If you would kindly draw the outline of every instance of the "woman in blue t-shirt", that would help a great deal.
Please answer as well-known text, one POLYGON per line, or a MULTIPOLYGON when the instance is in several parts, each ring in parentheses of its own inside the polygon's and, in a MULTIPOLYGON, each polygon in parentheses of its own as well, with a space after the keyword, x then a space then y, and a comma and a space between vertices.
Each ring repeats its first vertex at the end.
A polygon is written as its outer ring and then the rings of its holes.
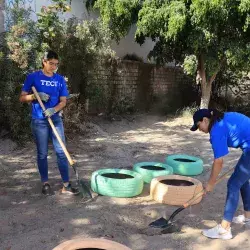
POLYGON ((65 144, 64 127, 60 112, 66 105, 66 103, 68 92, 66 83, 64 79, 61 75, 54 73, 57 70, 59 62, 57 53, 53 51, 49 51, 44 54, 42 62, 43 69, 32 73, 28 75, 24 83, 20 97, 20 101, 30 103, 32 104, 32 130, 37 148, 37 162, 42 184, 42 192, 44 195, 48 195, 52 194, 50 186, 48 182, 48 163, 47 159, 48 153, 48 147, 49 139, 52 140, 55 151, 56 151, 58 167, 62 178, 63 184, 62 193, 76 194, 78 190, 72 187, 69 180, 69 171, 68 162, 66 157, 48 122, 47 117, 51 118, 60 136, 65 144), (35 96, 32 92, 32 86, 35 87, 46 109, 44 113, 35 96))
POLYGON ((202 232, 206 237, 213 238, 230 239, 232 238, 231 227, 231 222, 240 223, 250 225, 250 118, 242 114, 234 112, 230 112, 222 113, 216 110, 205 109, 197 110, 193 116, 194 124, 191 129, 192 131, 199 130, 205 133, 210 133, 210 140, 214 154, 214 161, 210 177, 205 189, 206 192, 211 192, 213 189, 217 178, 220 173, 223 166, 223 157, 229 153, 228 148, 229 147, 242 149, 242 155, 239 160, 232 175, 229 180, 227 186, 227 196, 224 211, 224 215, 221 224, 211 229, 202 232), (240 192, 243 202, 244 210, 244 214, 237 217, 234 217, 238 205, 240 192))

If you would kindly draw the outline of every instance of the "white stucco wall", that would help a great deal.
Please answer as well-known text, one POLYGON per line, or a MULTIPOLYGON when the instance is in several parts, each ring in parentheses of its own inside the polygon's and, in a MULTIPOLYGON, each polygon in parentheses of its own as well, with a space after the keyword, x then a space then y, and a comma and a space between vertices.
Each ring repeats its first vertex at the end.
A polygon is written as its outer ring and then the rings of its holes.
POLYGON ((127 54, 131 54, 135 53, 138 56, 142 58, 143 58, 144 62, 148 62, 147 57, 148 53, 153 49, 155 43, 150 39, 146 39, 145 43, 141 46, 137 43, 136 43, 134 39, 136 30, 136 25, 132 26, 127 36, 120 40, 119 44, 118 44, 115 42, 114 41, 111 47, 116 51, 117 55, 117 56, 122 57, 127 54))
MULTIPOLYGON (((73 16, 77 17, 78 18, 84 19, 88 19, 88 13, 83 2, 83 0, 72 0, 71 3, 71 12, 64 14, 65 18, 69 18, 73 16)), ((36 10, 38 11, 40 10, 42 6, 49 6, 47 5, 51 4, 51 0, 36 0, 36 10)))

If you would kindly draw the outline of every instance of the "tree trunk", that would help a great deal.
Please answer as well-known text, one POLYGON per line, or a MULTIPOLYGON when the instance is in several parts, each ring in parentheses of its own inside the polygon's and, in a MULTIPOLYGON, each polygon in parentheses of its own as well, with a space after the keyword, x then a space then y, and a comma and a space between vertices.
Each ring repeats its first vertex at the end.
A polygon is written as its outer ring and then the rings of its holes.
POLYGON ((201 91, 202 89, 202 94, 201 99, 200 106, 201 110, 203 108, 208 108, 210 100, 211 95, 211 91, 212 83, 210 80, 209 82, 205 82, 204 85, 202 82, 201 91))
POLYGON ((217 72, 208 80, 207 81, 205 66, 204 62, 204 58, 202 54, 198 57, 198 65, 197 72, 197 76, 196 78, 197 82, 201 84, 201 90, 202 92, 201 97, 200 108, 208 108, 210 100, 211 95, 212 83, 214 80, 217 74, 217 72))

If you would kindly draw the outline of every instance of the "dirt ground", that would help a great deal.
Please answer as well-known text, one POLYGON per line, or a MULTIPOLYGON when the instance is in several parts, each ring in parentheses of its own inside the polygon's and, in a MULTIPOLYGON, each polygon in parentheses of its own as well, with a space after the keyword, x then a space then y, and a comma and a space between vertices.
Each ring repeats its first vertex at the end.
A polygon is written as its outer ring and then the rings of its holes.
MULTIPOLYGON (((211 227, 220 221, 223 210, 226 193, 226 181, 220 182, 214 192, 206 196, 201 203, 183 211, 178 215, 176 223, 181 227, 181 231, 177 233, 160 235, 159 232, 148 228, 149 223, 162 216, 168 217, 177 207, 159 204, 151 200, 149 196, 149 185, 145 185, 142 194, 134 198, 114 198, 102 196, 98 196, 91 203, 84 203, 77 197, 64 196, 60 194, 61 181, 53 151, 50 149, 49 158, 50 182, 56 194, 49 197, 44 197, 40 194, 41 190, 36 164, 36 150, 33 142, 28 143, 24 148, 17 147, 11 140, 1 138, 0 144, 0 249, 7 250, 50 250, 59 244, 67 240, 81 237, 96 238, 106 238, 123 244, 134 250, 156 250, 179 249, 183 250, 200 249, 211 249, 215 250, 232 249, 250 249, 250 230, 240 225, 233 225, 232 229, 234 238, 228 241, 206 239, 201 234, 201 229, 211 227)), ((131 169, 134 163, 145 161, 155 161, 164 162, 166 155, 181 153, 201 157, 204 161, 204 173, 196 177, 204 183, 208 177, 213 157, 208 137, 198 132, 194 133, 188 130, 192 121, 188 118, 178 118, 171 120, 164 117, 148 115, 139 115, 118 121, 109 121, 102 118, 97 118, 88 125, 88 131, 73 138, 68 132, 67 147, 79 165, 80 176, 89 181, 93 171, 102 168, 122 168, 131 169)), ((231 150, 230 155, 226 158, 224 171, 235 165, 240 154, 238 150, 231 150)), ((242 204, 240 203, 238 214, 242 213, 242 204)), ((74 174, 71 170, 72 180, 75 184, 74 174)))

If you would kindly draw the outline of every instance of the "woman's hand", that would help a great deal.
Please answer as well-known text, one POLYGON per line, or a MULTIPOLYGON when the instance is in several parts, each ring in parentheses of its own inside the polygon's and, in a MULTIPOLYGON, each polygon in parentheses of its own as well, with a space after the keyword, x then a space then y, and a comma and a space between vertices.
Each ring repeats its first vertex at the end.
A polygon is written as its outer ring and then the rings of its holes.
POLYGON ((214 160, 212 169, 211 174, 209 180, 204 186, 205 186, 204 191, 204 195, 208 192, 212 192, 216 183, 216 181, 220 173, 223 166, 223 157, 219 157, 221 158, 218 158, 214 160))
POLYGON ((47 109, 43 112, 45 116, 46 117, 50 117, 56 113, 56 112, 55 108, 49 108, 47 109))
POLYGON ((214 181, 210 179, 205 186, 204 193, 204 195, 209 192, 212 192, 214 188, 215 184, 215 181, 214 181))
MULTIPOLYGON (((47 94, 43 92, 38 92, 38 94, 41 100, 45 102, 47 102, 49 100, 50 96, 47 94)), ((36 100, 36 97, 33 93, 32 95, 34 100, 36 100)))

